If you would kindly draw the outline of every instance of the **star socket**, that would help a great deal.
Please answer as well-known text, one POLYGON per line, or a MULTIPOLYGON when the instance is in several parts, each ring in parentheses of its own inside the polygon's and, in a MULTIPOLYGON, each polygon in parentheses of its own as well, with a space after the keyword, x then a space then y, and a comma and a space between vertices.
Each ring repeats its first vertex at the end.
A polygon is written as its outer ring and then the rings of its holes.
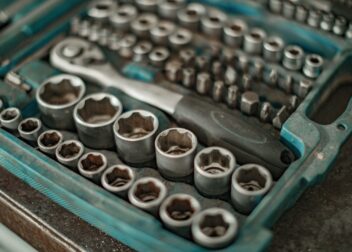
POLYGON ((84 147, 81 142, 80 142, 76 140, 67 140, 62 143, 57 147, 56 152, 56 157, 58 161, 62 164, 67 166, 75 170, 77 169, 77 165, 80 158, 83 155, 84 151, 84 147))
POLYGON ((103 174, 101 178, 101 183, 104 188, 109 191, 117 195, 122 197, 126 197, 129 189, 132 185, 135 179, 135 174, 132 169, 128 166, 121 164, 117 165, 115 165, 108 168, 103 174))
POLYGON ((63 139, 63 136, 59 131, 55 130, 46 130, 48 131, 44 131, 38 138, 37 144, 39 148, 42 152, 47 154, 50 155, 55 155, 55 152, 58 146, 62 143, 63 139))
POLYGON ((97 183, 100 183, 102 173, 103 173, 107 166, 107 161, 106 157, 102 153, 96 152, 90 152, 83 155, 78 162, 78 170, 80 174, 87 178, 92 180, 97 183))

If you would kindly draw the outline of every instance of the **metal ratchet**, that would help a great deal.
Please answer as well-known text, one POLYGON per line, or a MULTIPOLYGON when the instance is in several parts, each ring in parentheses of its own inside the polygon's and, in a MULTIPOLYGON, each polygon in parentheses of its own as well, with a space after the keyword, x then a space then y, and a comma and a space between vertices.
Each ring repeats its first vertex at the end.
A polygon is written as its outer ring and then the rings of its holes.
POLYGON ((193 96, 186 96, 172 92, 159 86, 125 78, 109 63, 101 49, 94 44, 83 39, 71 37, 65 39, 57 44, 51 51, 50 58, 52 65, 65 72, 75 74, 91 81, 96 82, 103 86, 116 87, 128 95, 134 98, 154 106, 170 114, 180 125, 193 131, 201 142, 208 146, 220 146, 228 149, 234 153, 240 163, 257 163, 268 167, 273 175, 277 179, 294 159, 294 154, 277 139, 268 132, 259 126, 249 123, 244 116, 238 113, 232 113, 198 98, 193 96))

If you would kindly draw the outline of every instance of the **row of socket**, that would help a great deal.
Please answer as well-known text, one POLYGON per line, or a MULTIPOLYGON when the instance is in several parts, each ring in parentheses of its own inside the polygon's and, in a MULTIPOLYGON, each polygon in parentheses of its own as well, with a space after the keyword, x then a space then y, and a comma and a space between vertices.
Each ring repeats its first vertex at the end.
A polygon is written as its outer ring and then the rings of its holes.
POLYGON ((344 37, 352 39, 352 22, 348 22, 346 18, 342 16, 336 16, 330 12, 325 12, 299 4, 298 4, 291 0, 269 0, 268 8, 269 8, 271 12, 282 15, 286 18, 295 20, 302 23, 306 23, 307 25, 335 35, 344 37))
MULTIPOLYGON (((105 19, 109 19, 114 29, 120 33, 131 30, 134 34, 143 39, 149 39, 155 43, 160 45, 178 49, 188 45, 192 42, 193 36, 191 32, 200 29, 203 34, 222 40, 228 46, 232 48, 242 48, 245 53, 253 56, 262 55, 266 61, 277 63, 282 61, 283 66, 288 69, 294 71, 298 71, 302 69, 305 56, 302 48, 294 45, 290 45, 284 48, 284 44, 282 39, 278 37, 268 37, 265 31, 259 28, 254 28, 249 30, 247 25, 244 21, 239 19, 229 20, 226 14, 218 10, 207 8, 200 4, 194 4, 184 5, 183 1, 160 2, 159 6, 166 4, 179 6, 172 9, 180 11, 177 12, 183 15, 178 15, 179 19, 179 24, 188 29, 178 28, 176 24, 172 22, 163 20, 159 20, 155 14, 147 13, 138 14, 137 8, 132 5, 124 5, 117 7, 109 1, 106 1, 105 15, 97 14, 101 2, 97 3, 88 11, 89 17, 93 20, 98 20, 92 30, 91 36, 95 38, 99 37, 98 33, 104 33, 98 28, 102 21, 102 15, 105 19), (179 16, 192 15, 192 23, 188 23, 179 16)), ((303 72, 308 78, 315 78, 319 76, 323 66, 323 60, 321 56, 313 54, 306 57, 303 72)), ((79 28, 79 22, 76 18, 73 24, 73 30, 84 35, 90 34, 86 30, 89 25, 88 21, 83 22, 83 29, 79 28)), ((172 19, 171 12, 168 17, 172 19)))

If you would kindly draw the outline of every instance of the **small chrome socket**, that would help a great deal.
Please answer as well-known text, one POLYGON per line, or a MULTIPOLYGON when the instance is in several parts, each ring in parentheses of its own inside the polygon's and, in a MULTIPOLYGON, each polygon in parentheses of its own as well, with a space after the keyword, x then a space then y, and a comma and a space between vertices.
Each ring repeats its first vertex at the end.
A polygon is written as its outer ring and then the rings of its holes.
POLYGON ((159 215, 163 223, 167 228, 184 237, 189 238, 191 237, 191 226, 194 216, 200 212, 201 206, 198 200, 192 196, 188 194, 183 194, 174 194, 166 198, 160 206, 159 215))
POLYGON ((224 247, 232 243, 235 238, 238 231, 238 222, 236 218, 233 214, 226 210, 218 207, 214 207, 202 211, 194 217, 192 225, 192 235, 194 240, 199 244, 207 248, 215 249, 219 249, 224 247))
POLYGON ((83 155, 84 151, 84 147, 82 143, 76 140, 67 140, 63 142, 56 148, 56 152, 55 152, 57 160, 62 164, 71 168, 75 170, 77 170, 77 165, 80 158, 83 155))
POLYGON ((116 121, 113 128, 114 130, 115 140, 119 157, 129 164, 143 164, 153 160, 155 156, 155 140, 159 125, 157 117, 152 113, 148 111, 142 110, 132 110, 121 115, 116 121))
POLYGON ((304 58, 304 52, 302 48, 298 46, 294 46, 290 45, 291 46, 287 46, 284 51, 283 62, 282 62, 284 67, 290 70, 297 71, 301 69, 302 67, 303 62, 304 58))
POLYGON ((122 111, 122 105, 118 98, 112 95, 105 93, 96 93, 86 97, 79 103, 77 105, 74 110, 74 118, 79 137, 80 140, 87 146, 94 149, 108 149, 115 146, 113 128, 113 124, 122 111))
POLYGON ((93 21, 100 22, 106 21, 112 13, 113 13, 117 6, 116 2, 115 2, 111 0, 100 0, 93 2, 93 3, 89 8, 87 13, 88 17, 92 19, 93 21))
POLYGON ((314 79, 318 77, 322 71, 324 62, 323 58, 319 55, 313 54, 309 55, 307 55, 305 59, 305 63, 303 69, 303 71, 304 75, 310 78, 314 79))
POLYGON ((222 36, 223 28, 225 23, 227 19, 227 15, 224 13, 220 11, 212 9, 208 11, 207 15, 204 15, 201 19, 201 29, 204 34, 210 36, 214 38, 220 39, 222 36))
POLYGON ((194 182, 197 189, 203 194, 209 196, 218 196, 224 194, 230 190, 231 180, 231 176, 235 168, 236 164, 236 160, 234 156, 231 152, 226 149, 219 147, 209 147, 200 151, 196 156, 194 160, 194 182))
POLYGON ((131 28, 134 33, 135 34, 140 37, 147 38, 149 37, 149 31, 158 24, 158 19, 156 15, 148 13, 146 13, 138 16, 131 24, 131 28))
POLYGON ((255 208, 270 189, 271 189, 273 182, 272 176, 268 170, 262 166, 255 164, 247 164, 237 168, 233 174, 232 178, 231 195, 232 202, 235 208, 242 213, 248 214, 255 208))
POLYGON ((19 109, 14 107, 10 107, 3 110, 0 114, 0 123, 1 127, 2 127, 9 130, 14 131, 18 129, 18 125, 19 125, 22 119, 22 117, 21 113, 19 109))
POLYGON ((178 20, 182 27, 184 27, 193 31, 197 31, 200 27, 200 22, 201 18, 205 15, 206 11, 206 10, 204 6, 205 5, 194 3, 187 5, 187 7, 178 11, 177 16, 178 20))
POLYGON ((134 56, 133 57, 133 61, 138 62, 146 62, 148 59, 148 54, 152 51, 153 47, 152 43, 149 42, 144 40, 139 42, 134 46, 133 51, 134 56))
POLYGON ((132 204, 137 207, 154 215, 157 215, 159 211, 159 207, 167 195, 167 189, 165 185, 158 179, 153 177, 144 177, 134 182, 128 193, 128 198, 131 203, 132 204))
POLYGON ((38 137, 37 144, 39 148, 42 152, 51 156, 55 156, 56 150, 58 147, 63 141, 63 136, 59 131, 55 130, 48 130, 43 132, 42 132, 40 136, 38 137))
POLYGON ((157 9, 158 5, 160 1, 161 0, 136 0, 134 1, 139 9, 143 11, 150 12, 155 12, 157 9))
POLYGON ((60 74, 49 78, 44 81, 38 89, 36 94, 36 98, 41 114, 41 118, 44 124, 51 128, 62 130, 72 130, 75 128, 72 114, 75 106, 82 98, 84 95, 86 90, 84 82, 78 76, 64 74, 60 74))
POLYGON ((277 14, 281 14, 282 12, 283 4, 283 0, 269 0, 269 7, 270 11, 277 14))
POLYGON ((42 123, 39 119, 35 118, 28 118, 20 122, 18 127, 18 131, 20 135, 23 139, 28 141, 31 142, 37 142, 37 140, 42 131, 42 123))
POLYGON ((117 8, 117 10, 112 13, 109 17, 110 22, 112 26, 116 28, 120 31, 125 31, 129 30, 130 26, 130 24, 137 16, 138 15, 138 11, 135 6, 127 4, 121 6, 117 8))
POLYGON ((79 159, 78 164, 79 165, 77 165, 79 173, 83 176, 95 182, 96 183, 100 183, 101 179, 101 177, 103 173, 107 167, 107 160, 106 156, 101 153, 97 152, 89 152, 85 154, 79 159))
POLYGON ((185 177, 193 173, 193 162, 197 147, 197 139, 195 135, 190 131, 186 129, 180 128, 171 128, 161 132, 157 137, 155 141, 156 157, 157 165, 160 173, 164 176, 171 179, 175 179, 185 177))
POLYGON ((256 55, 260 55, 262 52, 263 43, 265 39, 266 35, 265 31, 259 28, 255 28, 250 31, 250 32, 246 34, 244 38, 244 42, 243 47, 244 51, 250 54, 256 55))
POLYGON ((165 46, 168 42, 168 37, 172 35, 176 28, 176 26, 174 23, 167 21, 160 21, 154 28, 150 30, 150 36, 152 41, 157 44, 165 46))
POLYGON ((177 49, 179 49, 188 45, 192 42, 193 37, 192 33, 188 30, 182 28, 178 28, 173 34, 169 36, 169 44, 172 48, 177 49))
POLYGON ((242 46, 244 36, 248 28, 246 23, 239 19, 235 19, 237 20, 232 20, 226 25, 225 26, 223 30, 223 39, 225 43, 229 46, 239 48, 242 46))
POLYGON ((263 55, 265 60, 271 62, 281 62, 283 49, 284 48, 284 44, 282 39, 278 37, 270 37, 264 42, 263 49, 263 55))
POLYGON ((133 171, 130 167, 125 165, 119 164, 120 165, 116 165, 112 166, 105 170, 101 178, 101 183, 104 188, 108 191, 113 193, 121 197, 126 198, 127 196, 128 191, 132 185, 135 179, 135 175, 133 171))
POLYGON ((176 20, 177 18, 177 12, 183 8, 185 7, 186 1, 184 0, 162 0, 158 5, 158 12, 161 17, 173 20, 176 20))
POLYGON ((159 67, 163 67, 167 60, 169 59, 170 55, 170 50, 165 47, 156 47, 148 54, 149 60, 154 66, 159 67))

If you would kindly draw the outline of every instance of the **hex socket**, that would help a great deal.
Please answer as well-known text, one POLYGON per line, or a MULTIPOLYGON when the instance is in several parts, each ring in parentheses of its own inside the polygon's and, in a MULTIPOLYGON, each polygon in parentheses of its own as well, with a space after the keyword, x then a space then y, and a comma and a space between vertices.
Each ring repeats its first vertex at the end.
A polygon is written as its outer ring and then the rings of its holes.
POLYGON ((283 62, 283 66, 288 69, 291 70, 297 71, 301 69, 302 67, 304 57, 304 53, 302 48, 298 46, 294 46, 290 45, 292 46, 287 46, 284 51, 283 62))
POLYGON ((324 62, 323 58, 319 55, 315 54, 309 54, 311 55, 307 55, 304 65, 303 70, 304 75, 308 77, 313 79, 318 77, 320 74, 322 70, 324 62))
POLYGON ((185 177, 189 175, 193 172, 193 162, 197 147, 197 139, 195 135, 190 131, 186 129, 180 128, 171 128, 161 132, 157 137, 155 141, 156 157, 157 166, 161 174, 166 177, 170 179, 175 179, 185 177))
POLYGON ((118 98, 112 95, 105 93, 96 93, 86 97, 80 102, 77 105, 74 109, 74 118, 79 137, 80 140, 88 147, 96 149, 106 149, 114 147, 115 143, 114 141, 113 124, 122 111, 122 105, 118 98))
POLYGON ((9 130, 17 130, 18 126, 22 119, 22 117, 21 113, 19 109, 14 107, 10 107, 3 110, 0 114, 0 125, 5 128, 9 130))
POLYGON ((233 174, 232 178, 231 195, 232 202, 235 208, 242 213, 249 214, 259 203, 272 186, 273 182, 272 176, 268 170, 262 166, 257 164, 247 164, 237 168, 233 174))
POLYGON ((26 140, 30 142, 36 142, 42 130, 42 124, 40 120, 36 118, 28 118, 20 122, 18 127, 18 131, 21 137, 26 140))
POLYGON ((131 203, 137 207, 152 214, 157 215, 159 210, 160 205, 165 198, 167 194, 167 190, 165 185, 158 179, 153 177, 144 177, 134 182, 128 193, 128 198, 131 203))
POLYGON ((163 223, 167 228, 184 237, 190 238, 191 234, 191 225, 194 217, 201 209, 200 203, 197 199, 192 196, 188 194, 184 194, 180 193, 181 194, 174 194, 166 198, 160 207, 159 215, 163 223))
POLYGON ((57 160, 62 164, 71 168, 75 170, 77 170, 77 165, 80 158, 83 155, 84 151, 84 147, 82 143, 76 140, 68 140, 63 142, 57 147, 55 154, 56 154, 56 156, 57 160))
POLYGON ((221 195, 229 191, 231 182, 231 176, 235 168, 236 164, 236 160, 233 154, 229 151, 221 147, 209 147, 200 151, 196 156, 194 160, 194 182, 197 189, 203 194, 209 196, 216 196, 221 195))
POLYGON ((249 33, 244 36, 243 48, 245 52, 246 52, 250 54, 255 54, 260 55, 262 52, 263 42, 266 36, 266 35, 265 31, 259 28, 253 28, 249 33))
POLYGON ((220 39, 222 35, 223 27, 223 26, 227 19, 227 15, 222 12, 217 10, 210 10, 207 15, 203 16, 201 19, 201 28, 203 33, 210 36, 220 39))
POLYGON ((81 175, 95 182, 96 183, 100 183, 102 175, 107 166, 107 160, 106 156, 101 153, 97 152, 88 152, 81 157, 78 162, 78 170, 81 175))
POLYGON ((115 27, 119 29, 120 30, 125 31, 129 30, 130 26, 130 24, 136 17, 138 13, 136 7, 132 5, 127 4, 121 6, 114 12, 109 16, 110 23, 115 27))
POLYGON ((187 5, 187 7, 178 11, 177 16, 178 20, 181 25, 182 26, 186 28, 194 31, 198 30, 198 29, 200 25, 200 21, 201 17, 205 14, 206 10, 204 6, 205 5, 194 3, 187 5))
POLYGON ((237 20, 233 20, 226 25, 223 30, 223 39, 226 44, 234 47, 239 48, 242 46, 243 40, 244 35, 247 30, 247 24, 243 21, 239 19, 235 19, 237 20))
POLYGON ((121 164, 117 165, 114 165, 105 170, 102 176, 101 177, 101 183, 104 188, 108 191, 113 193, 121 197, 126 198, 127 196, 128 191, 132 185, 135 179, 135 174, 132 169, 128 166, 121 164))
POLYGON ((59 145, 63 142, 63 136, 59 131, 55 130, 49 130, 42 132, 40 136, 38 137, 37 144, 40 150, 45 153, 51 156, 55 156, 56 149, 57 149, 59 145))
POLYGON ((158 130, 159 124, 157 117, 152 113, 148 111, 142 110, 134 110, 127 112, 118 117, 113 127, 114 131, 116 145, 119 156, 126 162, 132 164, 141 164, 145 163, 154 159, 155 155, 155 147, 154 143, 156 135, 158 130))
POLYGON ((209 248, 213 249, 217 249, 222 248, 230 244, 234 239, 237 233, 238 229, 238 222, 236 218, 233 214, 226 210, 218 207, 214 207, 202 211, 194 217, 192 225, 192 234, 194 241, 203 246, 209 248))
POLYGON ((39 87, 36 94, 36 99, 41 113, 41 117, 45 125, 51 128, 66 130, 72 130, 75 128, 72 113, 76 104, 81 100, 84 95, 86 90, 84 82, 80 78, 73 75, 61 74, 46 79, 39 87))

